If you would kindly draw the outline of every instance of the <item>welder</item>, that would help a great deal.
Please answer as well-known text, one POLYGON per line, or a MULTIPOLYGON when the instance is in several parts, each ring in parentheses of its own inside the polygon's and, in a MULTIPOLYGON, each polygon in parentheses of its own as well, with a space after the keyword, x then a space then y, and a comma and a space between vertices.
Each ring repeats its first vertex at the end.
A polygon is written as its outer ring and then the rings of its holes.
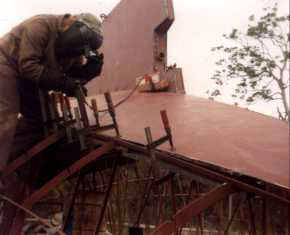
POLYGON ((68 96, 73 96, 80 83, 84 85, 92 79, 100 75, 103 63, 103 54, 99 54, 98 50, 101 46, 103 41, 102 24, 98 18, 89 13, 84 13, 77 15, 66 14, 64 15, 38 15, 28 19, 21 23, 0 39, 0 156, 0 171, 4 168, 8 161, 9 156, 13 158, 29 147, 34 142, 39 138, 42 123, 41 116, 41 110, 39 96, 39 89, 59 91, 64 93, 68 96))

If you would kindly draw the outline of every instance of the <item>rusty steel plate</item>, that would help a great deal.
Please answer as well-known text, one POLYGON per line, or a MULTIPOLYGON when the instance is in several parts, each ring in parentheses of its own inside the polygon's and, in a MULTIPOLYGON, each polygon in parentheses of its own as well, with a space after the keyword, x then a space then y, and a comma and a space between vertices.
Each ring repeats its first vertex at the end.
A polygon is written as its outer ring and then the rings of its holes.
MULTIPOLYGON (((165 134, 160 115, 160 110, 166 109, 167 111, 172 131, 173 138, 177 154, 193 159, 216 165, 233 171, 258 178, 267 182, 289 188, 289 127, 285 122, 248 110, 188 95, 169 93, 136 93, 124 103, 116 108, 117 118, 119 125, 122 138, 143 144, 147 144, 144 128, 150 126, 154 141, 165 134)), ((112 95, 114 103, 126 97, 129 91, 114 92, 112 95)), ((109 124, 111 121, 110 116, 106 113, 101 113, 100 118, 101 124, 109 124)), ((97 101, 100 109, 106 108, 105 102, 102 95, 97 95, 97 101)), ((158 148, 170 152, 170 147, 168 143, 165 143, 158 148)), ((95 123, 93 115, 89 110, 90 121, 92 125, 95 123)), ((115 135, 114 131, 110 132, 108 134, 115 135)))

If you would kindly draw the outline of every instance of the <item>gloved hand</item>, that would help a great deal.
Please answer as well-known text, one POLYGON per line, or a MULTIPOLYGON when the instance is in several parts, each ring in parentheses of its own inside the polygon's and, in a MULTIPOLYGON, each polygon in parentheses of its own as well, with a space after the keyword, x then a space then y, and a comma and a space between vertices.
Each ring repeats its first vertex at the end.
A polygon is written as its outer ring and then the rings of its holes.
POLYGON ((79 85, 80 85, 79 81, 73 79, 68 77, 66 77, 63 81, 62 87, 64 88, 60 90, 65 93, 67 96, 74 97, 75 95, 76 90, 79 89, 79 85))
POLYGON ((46 68, 39 79, 39 87, 47 90, 51 90, 60 91, 64 93, 69 96, 75 96, 75 92, 79 87, 80 83, 79 80, 76 80, 66 76, 60 72, 55 70, 46 68))
POLYGON ((104 56, 102 52, 100 55, 90 56, 88 59, 87 63, 83 68, 84 71, 86 71, 86 83, 93 79, 94 78, 100 75, 102 71, 103 63, 104 56))
POLYGON ((67 73, 68 76, 79 79, 84 85, 91 80, 96 77, 100 75, 102 71, 103 63, 103 58, 104 58, 103 54, 99 54, 101 55, 91 56, 87 60, 87 62, 84 66, 78 67, 72 67, 67 73))

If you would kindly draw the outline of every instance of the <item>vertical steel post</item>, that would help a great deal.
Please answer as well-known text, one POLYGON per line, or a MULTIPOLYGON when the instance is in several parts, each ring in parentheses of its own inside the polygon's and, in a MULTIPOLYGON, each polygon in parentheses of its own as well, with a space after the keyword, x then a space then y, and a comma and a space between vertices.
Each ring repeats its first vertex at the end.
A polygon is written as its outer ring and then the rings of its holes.
POLYGON ((105 97, 108 107, 109 112, 113 122, 117 136, 120 136, 118 124, 116 120, 116 118, 115 109, 112 101, 111 94, 108 92, 104 93, 105 97))
POLYGON ((160 220, 160 216, 161 206, 160 206, 162 201, 162 197, 161 192, 160 185, 157 186, 157 191, 158 195, 156 207, 156 215, 155 226, 157 226, 159 224, 160 220))
POLYGON ((64 116, 63 117, 64 114, 64 96, 61 92, 59 95, 60 109, 62 113, 63 118, 64 116))
MULTIPOLYGON (((202 212, 198 214, 198 218, 199 226, 201 234, 202 235, 203 235, 203 216, 202 212)), ((199 196, 201 192, 199 183, 197 181, 196 184, 196 192, 199 196)))
POLYGON ((146 127, 145 130, 146 137, 148 145, 152 144, 153 140, 150 127, 146 127))
POLYGON ((54 110, 56 120, 59 120, 60 116, 60 114, 59 114, 57 105, 58 101, 57 102, 58 97, 56 93, 54 92, 52 92, 51 97, 52 106, 54 110))
POLYGON ((249 195, 247 199, 248 200, 248 204, 250 216, 251 228, 251 234, 256 235, 256 230, 255 221, 255 217, 254 212, 252 206, 251 198, 249 195))
POLYGON ((85 97, 83 93, 82 87, 80 85, 79 88, 76 92, 76 96, 80 112, 81 118, 81 119, 83 122, 85 128, 89 127, 89 120, 88 118, 86 109, 85 104, 86 100, 85 102, 85 97))
MULTIPOLYGON (((265 200, 265 208, 266 218, 265 216, 266 221, 266 225, 268 227, 266 227, 268 235, 269 234, 273 234, 274 232, 272 221, 272 214, 270 210, 270 206, 271 202, 269 199, 265 198, 266 202, 265 200)), ((265 186, 265 190, 268 192, 270 192, 271 188, 270 187, 267 183, 265 186)))
MULTIPOLYGON (((285 229, 285 233, 286 235, 290 235, 290 205, 284 208, 285 225, 286 227, 285 229)), ((289 189, 287 193, 286 191, 283 193, 285 198, 288 199, 290 199, 290 192, 289 189)))
POLYGON ((268 233, 267 216, 267 200, 265 199, 263 199, 262 210, 262 233, 263 235, 267 235, 268 233))
POLYGON ((69 219, 72 214, 74 205, 75 203, 75 201, 78 189, 79 189, 80 183, 82 179, 82 177, 81 172, 83 171, 79 171, 78 179, 77 180, 72 197, 71 202, 69 206, 68 212, 65 218, 64 219, 63 226, 63 230, 66 231, 68 227, 69 223, 69 219))
POLYGON ((232 211, 233 199, 233 195, 229 195, 228 200, 229 198, 228 212, 228 219, 229 221, 232 217, 232 211))
MULTIPOLYGON (((74 109, 74 110, 76 121, 76 127, 78 131, 81 131, 82 127, 82 125, 80 119, 80 115, 79 110, 76 106, 74 109)), ((84 137, 82 133, 78 133, 78 137, 80 142, 81 150, 84 150, 86 148, 85 141, 84 137)))
POLYGON ((240 198, 230 218, 225 230, 224 234, 227 235, 231 225, 240 207, 243 203, 245 199, 244 198, 240 198))
POLYGON ((158 219, 156 225, 157 225, 163 222, 163 216, 164 218, 163 209, 164 201, 165 201, 167 193, 167 181, 164 185, 164 189, 162 193, 160 190, 159 201, 159 210, 158 219))
MULTIPOLYGON (((183 193, 183 187, 180 177, 179 173, 176 178, 177 180, 178 185, 180 193, 183 193)), ((183 207, 184 206, 186 205, 186 201, 185 197, 181 197, 183 198, 181 199, 183 203, 183 207)))
MULTIPOLYGON (((70 116, 67 104, 67 102, 65 102, 63 104, 63 115, 65 123, 66 133, 67 138, 68 142, 68 143, 72 143, 73 142, 72 137, 72 130, 69 124, 70 119, 69 118, 69 114, 70 116)), ((65 101, 65 97, 64 100, 65 101)))
POLYGON ((58 129, 57 124, 57 118, 53 102, 53 100, 52 93, 50 96, 48 93, 47 97, 48 105, 50 113, 50 115, 52 123, 53 131, 56 132, 57 132, 58 129))
POLYGON ((71 105, 69 97, 65 96, 64 98, 67 109, 68 116, 71 120, 73 118, 72 114, 71 105))
POLYGON ((150 146, 153 142, 153 140, 150 127, 146 127, 145 129, 145 133, 147 141, 149 147, 148 148, 150 152, 150 154, 151 160, 155 161, 156 159, 154 152, 150 147, 150 146))
POLYGON ((174 180, 175 179, 171 178, 170 183, 171 190, 171 194, 172 206, 174 214, 176 214, 177 210, 176 201, 175 191, 174 184, 174 180))
MULTIPOLYGON (((153 182, 149 183, 151 182, 148 180, 145 185, 143 196, 142 199, 143 197, 143 204, 142 204, 138 214, 137 219, 135 225, 137 227, 139 227, 142 214, 146 206, 148 200, 150 196, 150 194, 153 184, 153 182)), ((153 170, 153 164, 151 164, 148 175, 148 179, 150 177, 153 170)))
POLYGON ((174 150, 174 148, 172 136, 171 129, 169 123, 169 121, 166 110, 161 110, 160 112, 162 121, 164 126, 164 128, 169 138, 170 145, 172 150, 174 150))
POLYGON ((41 109, 42 118, 44 126, 44 134, 46 138, 49 134, 48 128, 47 125, 48 117, 46 108, 46 104, 44 94, 42 90, 40 88, 39 91, 39 97, 40 101, 41 109))
POLYGON ((115 159, 113 168, 112 175, 111 175, 107 191, 106 192, 105 198, 103 203, 103 207, 102 207, 99 220, 97 226, 96 225, 95 235, 99 235, 98 234, 101 228, 103 220, 107 206, 111 192, 112 188, 116 173, 118 164, 118 159, 121 153, 118 153, 115 159))
MULTIPOLYGON (((290 206, 288 206, 288 213, 287 217, 288 219, 287 218, 288 230, 288 235, 290 235, 290 206)), ((290 192, 288 192, 288 199, 290 199, 290 192)))
POLYGON ((222 235, 222 233, 223 229, 224 229, 222 225, 223 213, 223 201, 220 201, 217 206, 217 210, 218 224, 218 235, 222 235))
MULTIPOLYGON (((174 182, 174 178, 171 178, 170 182, 171 190, 171 198, 172 204, 173 214, 175 215, 177 213, 176 198, 175 193, 174 182)), ((175 235, 178 235, 178 227, 176 226, 176 222, 174 218, 171 218, 174 220, 175 230, 175 235)))
POLYGON ((96 99, 92 99, 91 101, 91 105, 93 109, 93 113, 96 121, 96 125, 98 129, 100 127, 99 116, 97 103, 96 99))

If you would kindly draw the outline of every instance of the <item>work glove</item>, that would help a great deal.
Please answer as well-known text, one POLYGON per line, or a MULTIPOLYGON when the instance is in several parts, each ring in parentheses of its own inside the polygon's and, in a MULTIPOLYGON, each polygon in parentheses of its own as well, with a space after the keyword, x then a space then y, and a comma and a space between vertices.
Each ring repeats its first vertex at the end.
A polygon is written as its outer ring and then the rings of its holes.
POLYGON ((103 65, 103 61, 104 55, 102 54, 98 55, 96 55, 88 57, 87 60, 88 60, 86 64, 84 66, 80 67, 74 67, 70 69, 67 74, 72 77, 80 79, 80 80, 84 86, 85 84, 101 74, 103 65))
POLYGON ((100 55, 92 56, 88 58, 88 61, 86 65, 85 64, 85 68, 87 71, 87 76, 86 83, 90 81, 94 78, 100 75, 102 71, 103 63, 104 56, 102 52, 100 55))
POLYGON ((80 84, 79 80, 77 80, 73 79, 58 71, 51 69, 45 69, 41 76, 39 80, 39 87, 48 90, 60 91, 64 93, 68 96, 75 96, 75 91, 79 88, 80 84))
POLYGON ((76 90, 79 89, 80 85, 81 84, 77 81, 71 78, 67 77, 66 78, 65 80, 64 78, 63 86, 63 90, 62 90, 66 95, 70 97, 74 97, 76 94, 76 90))
POLYGON ((102 53, 100 54, 88 57, 88 61, 86 65, 87 69, 89 70, 94 77, 99 76, 101 74, 103 65, 104 58, 104 54, 102 53))

